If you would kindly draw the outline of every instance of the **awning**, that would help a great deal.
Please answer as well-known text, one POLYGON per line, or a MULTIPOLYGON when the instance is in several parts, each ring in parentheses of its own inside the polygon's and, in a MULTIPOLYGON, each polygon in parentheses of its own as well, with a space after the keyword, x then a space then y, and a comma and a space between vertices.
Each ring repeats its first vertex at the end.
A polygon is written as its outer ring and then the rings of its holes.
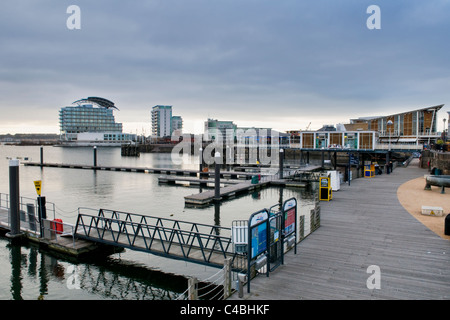
POLYGON ((417 142, 417 138, 399 138, 399 139, 395 141, 400 142, 414 143, 417 142))

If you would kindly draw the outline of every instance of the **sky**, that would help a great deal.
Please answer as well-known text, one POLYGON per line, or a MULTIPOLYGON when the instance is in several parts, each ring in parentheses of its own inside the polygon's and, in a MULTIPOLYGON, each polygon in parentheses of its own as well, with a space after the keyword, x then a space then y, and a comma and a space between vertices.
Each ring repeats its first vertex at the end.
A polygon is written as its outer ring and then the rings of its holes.
POLYGON ((59 133, 59 109, 81 99, 96 95, 110 100, 121 110, 114 113, 117 122, 123 123, 124 131, 149 135, 151 130, 151 108, 156 105, 173 105, 173 114, 183 117, 185 132, 200 133, 207 118, 232 121, 239 126, 272 128, 280 131, 318 129, 325 124, 348 123, 350 119, 367 116, 382 116, 442 104, 446 104, 439 113, 438 131, 442 131, 444 118, 450 109, 450 0, 338 0, 131 0, 127 1, 111 0, 2 0, 0 7, 0 133, 59 133), (68 8, 72 5, 79 6, 79 15, 68 8), (372 5, 378 6, 379 14, 367 9, 372 5), (377 22, 380 29, 368 28, 377 22), (79 22, 79 29, 71 27, 79 22))

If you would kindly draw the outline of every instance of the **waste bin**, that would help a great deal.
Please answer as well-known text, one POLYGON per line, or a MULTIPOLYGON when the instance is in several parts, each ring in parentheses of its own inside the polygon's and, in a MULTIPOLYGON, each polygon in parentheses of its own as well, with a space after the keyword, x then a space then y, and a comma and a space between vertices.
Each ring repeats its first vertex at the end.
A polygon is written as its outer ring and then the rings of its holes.
POLYGON ((258 176, 256 175, 254 176, 252 176, 251 181, 252 184, 257 184, 259 179, 258 180, 258 176))

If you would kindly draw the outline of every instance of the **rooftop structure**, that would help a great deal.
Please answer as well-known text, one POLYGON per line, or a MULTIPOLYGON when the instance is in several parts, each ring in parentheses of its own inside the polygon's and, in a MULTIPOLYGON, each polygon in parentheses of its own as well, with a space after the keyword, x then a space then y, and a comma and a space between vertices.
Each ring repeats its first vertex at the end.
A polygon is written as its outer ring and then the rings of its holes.
POLYGON ((394 143, 398 142, 421 143, 427 143, 439 137, 437 119, 437 112, 445 105, 441 105, 433 106, 385 116, 366 117, 355 119, 351 119, 349 125, 345 125, 347 130, 370 130, 377 131, 380 136, 380 142, 386 142, 389 140, 394 143))
POLYGON ((119 110, 114 104, 113 102, 104 98, 98 97, 89 97, 85 99, 76 100, 78 101, 73 102, 73 104, 77 104, 79 105, 89 103, 93 103, 97 105, 108 109, 112 108, 118 110, 119 110))

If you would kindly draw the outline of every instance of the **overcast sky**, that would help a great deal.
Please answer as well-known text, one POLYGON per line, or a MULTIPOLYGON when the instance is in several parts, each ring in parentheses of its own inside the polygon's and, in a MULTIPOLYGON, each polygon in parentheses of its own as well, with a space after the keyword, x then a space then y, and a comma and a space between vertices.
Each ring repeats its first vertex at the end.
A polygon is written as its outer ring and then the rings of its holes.
POLYGON ((443 129, 442 119, 450 109, 450 0, 385 0, 381 1, 349 0, 138 0, 131 1, 97 0, 2 0, 0 6, 0 133, 37 132, 59 133, 58 113, 60 108, 87 96, 99 96, 113 101, 120 110, 115 113, 116 121, 124 123, 124 131, 150 134, 150 110, 155 104, 173 105, 173 114, 183 116, 185 132, 202 132, 205 119, 233 120, 238 126, 269 127, 280 130, 305 129, 311 121, 311 129, 318 129, 324 124, 346 123, 351 118, 375 115, 386 115, 445 103, 439 115, 438 131, 443 129), (81 11, 81 29, 69 30, 66 24, 71 15, 65 11, 71 5, 77 5, 81 11), (369 29, 366 22, 371 16, 366 9, 371 5, 378 5, 381 11, 381 29, 369 29))

